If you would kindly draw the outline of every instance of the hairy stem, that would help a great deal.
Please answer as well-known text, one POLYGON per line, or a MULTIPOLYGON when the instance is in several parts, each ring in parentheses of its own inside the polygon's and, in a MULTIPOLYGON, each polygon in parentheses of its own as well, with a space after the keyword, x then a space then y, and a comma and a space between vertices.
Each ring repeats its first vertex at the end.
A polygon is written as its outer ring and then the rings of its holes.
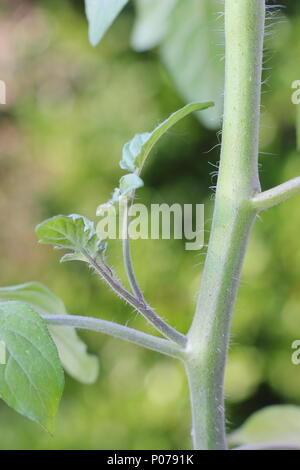
POLYGON ((128 212, 129 211, 128 206, 128 201, 124 204, 123 213, 123 233, 122 240, 123 258, 127 276, 132 290, 135 295, 140 301, 145 302, 143 294, 138 284, 134 271, 132 261, 130 245, 129 230, 129 226, 130 218, 128 212))
POLYGON ((225 0, 225 42, 226 46, 225 67, 225 93, 223 134, 220 166, 210 240, 194 319, 188 335, 187 350, 189 354, 186 366, 190 389, 193 423, 192 435, 195 449, 226 449, 223 385, 231 318, 247 242, 257 212, 249 200, 260 190, 258 174, 258 143, 260 112, 261 79, 265 8, 265 0, 225 0))
POLYGON ((146 318, 159 332, 172 341, 184 347, 187 342, 187 338, 167 323, 153 311, 149 305, 135 297, 129 292, 113 277, 94 259, 90 257, 86 252, 85 255, 88 259, 90 264, 100 276, 109 286, 115 293, 132 306, 146 318))
POLYGON ((70 327, 95 331, 109 335, 160 353, 170 356, 174 358, 183 360, 184 356, 184 351, 173 342, 150 335, 134 329, 112 322, 99 319, 82 316, 62 315, 42 315, 43 319, 49 324, 65 327, 70 327))

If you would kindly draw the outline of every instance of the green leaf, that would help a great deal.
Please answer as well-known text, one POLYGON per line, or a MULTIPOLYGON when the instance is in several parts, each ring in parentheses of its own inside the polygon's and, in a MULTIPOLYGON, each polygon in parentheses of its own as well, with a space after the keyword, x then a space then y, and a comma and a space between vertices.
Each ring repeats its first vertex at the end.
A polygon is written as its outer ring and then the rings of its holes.
POLYGON ((177 1, 178 0, 136 0, 136 11, 137 13, 132 35, 131 42, 133 49, 137 51, 144 51, 152 48, 158 45, 165 37, 169 30, 170 24, 169 20, 171 12, 177 1))
POLYGON ((137 175, 133 173, 125 175, 120 179, 120 187, 121 195, 124 196, 128 195, 128 194, 137 189, 143 186, 144 184, 143 180, 137 175))
POLYGON ((274 405, 262 409, 250 416, 243 425, 229 436, 229 442, 234 445, 253 444, 267 442, 278 442, 287 444, 300 445, 300 407, 288 405, 274 405))
POLYGON ((110 210, 114 205, 120 203, 132 195, 134 191, 144 185, 143 181, 139 175, 148 156, 154 146, 158 141, 169 129, 186 116, 196 111, 205 110, 215 105, 211 102, 199 103, 191 103, 178 110, 172 114, 152 131, 140 134, 136 134, 132 139, 123 146, 122 157, 120 163, 120 167, 125 170, 132 172, 122 177, 119 182, 119 187, 114 189, 112 197, 108 202, 99 205, 96 211, 96 216, 102 216, 105 212, 110 210))
POLYGON ((128 142, 124 145, 122 153, 122 158, 120 162, 120 167, 125 170, 128 170, 132 173, 122 177, 119 182, 119 187, 115 188, 111 199, 107 202, 98 206, 96 213, 97 216, 101 216, 113 206, 121 202, 131 196, 134 191, 144 185, 143 181, 139 175, 146 160, 154 146, 158 141, 169 129, 186 116, 196 111, 205 110, 215 105, 211 101, 204 103, 191 103, 178 110, 172 114, 152 131, 136 135, 128 142))
POLYGON ((119 187, 114 189, 111 199, 107 202, 98 206, 96 212, 96 216, 101 216, 113 206, 116 204, 121 203, 129 198, 134 191, 144 185, 143 181, 138 175, 134 173, 129 174, 125 175, 120 179, 119 183, 119 187))
POLYGON ((120 188, 118 187, 119 188, 115 188, 112 194, 112 197, 105 203, 100 204, 97 208, 96 211, 96 215, 98 216, 102 216, 105 212, 109 210, 116 204, 117 204, 122 201, 122 197, 120 188))
MULTIPOLYGON (((98 375, 99 363, 97 357, 87 353, 87 348, 84 342, 80 340, 74 328, 65 328, 49 325, 48 329, 57 348, 61 362, 65 370, 74 378, 83 383, 93 383, 96 379, 98 375)), ((7 300, 17 300, 25 302, 41 315, 67 315, 68 313, 63 302, 49 289, 45 286, 37 282, 30 282, 30 283, 0 288, 0 301, 7 300)))
POLYGON ((100 41, 115 19, 119 14, 128 1, 129 0, 85 0, 85 4, 86 14, 88 20, 89 26, 89 39, 92 45, 96 46, 100 41))
POLYGON ((174 113, 152 131, 148 133, 140 134, 135 135, 132 140, 124 145, 123 150, 122 159, 120 163, 121 168, 131 171, 141 170, 150 152, 159 139, 173 126, 180 120, 189 114, 193 112, 207 109, 215 105, 211 102, 206 102, 204 103, 192 103, 185 106, 174 113))
POLYGON ((217 45, 225 41, 219 31, 221 24, 216 20, 222 7, 220 0, 191 0, 185 1, 179 0, 171 12, 168 19, 169 28, 161 47, 161 57, 179 92, 186 102, 210 100, 216 102, 216 107, 203 114, 198 113, 198 119, 211 129, 220 127, 222 112, 224 80, 224 48, 217 45))
POLYGON ((7 353, 7 363, 0 366, 0 396, 8 405, 23 415, 38 423, 52 433, 54 428, 54 420, 64 387, 64 378, 57 351, 44 322, 38 314, 25 303, 14 301, 0 303, 0 339, 5 342, 7 353))
POLYGON ((123 146, 122 157, 120 164, 121 168, 125 170, 130 170, 128 171, 134 172, 136 168, 136 163, 139 156, 140 155, 144 145, 148 142, 151 137, 152 133, 146 132, 148 133, 137 134, 128 142, 123 146))
POLYGON ((72 253, 63 256, 61 261, 66 261, 77 260, 89 263, 90 258, 96 259, 99 255, 102 256, 106 248, 106 243, 99 239, 98 237, 93 223, 84 217, 77 214, 72 214, 67 216, 59 215, 46 220, 39 224, 36 228, 36 233, 39 238, 40 243, 53 245, 55 248, 71 250, 72 253))

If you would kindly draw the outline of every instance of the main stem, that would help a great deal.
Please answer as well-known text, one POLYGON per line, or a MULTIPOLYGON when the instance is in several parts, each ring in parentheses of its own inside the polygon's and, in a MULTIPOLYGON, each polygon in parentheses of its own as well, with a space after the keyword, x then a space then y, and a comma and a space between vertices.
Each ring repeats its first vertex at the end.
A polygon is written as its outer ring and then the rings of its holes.
POLYGON ((214 213, 209 245, 194 319, 188 335, 187 351, 189 356, 186 366, 190 389, 193 424, 192 435, 195 449, 226 449, 223 384, 229 337, 231 317, 249 234, 257 212, 250 203, 250 198, 260 190, 258 171, 258 150, 261 84, 265 7, 265 0, 225 0, 225 96, 222 146, 214 213))

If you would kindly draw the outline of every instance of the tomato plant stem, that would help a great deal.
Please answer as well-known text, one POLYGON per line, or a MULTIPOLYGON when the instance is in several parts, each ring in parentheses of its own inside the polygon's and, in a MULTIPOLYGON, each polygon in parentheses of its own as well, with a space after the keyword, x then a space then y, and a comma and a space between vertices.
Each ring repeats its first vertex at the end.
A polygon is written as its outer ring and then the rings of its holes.
POLYGON ((171 341, 153 336, 132 328, 112 322, 100 319, 83 316, 63 315, 42 315, 47 324, 65 327, 90 330, 105 334, 130 342, 148 349, 153 350, 180 360, 184 360, 185 356, 184 350, 179 347, 178 345, 171 341))
POLYGON ((251 204, 251 199, 260 189, 258 170, 258 151, 261 85, 265 8, 265 0, 225 0, 225 94, 222 147, 212 226, 208 250, 194 319, 188 335, 187 351, 189 355, 186 366, 190 389, 193 424, 192 435, 195 449, 226 449, 223 385, 231 318, 245 252, 250 231, 258 210, 251 204))

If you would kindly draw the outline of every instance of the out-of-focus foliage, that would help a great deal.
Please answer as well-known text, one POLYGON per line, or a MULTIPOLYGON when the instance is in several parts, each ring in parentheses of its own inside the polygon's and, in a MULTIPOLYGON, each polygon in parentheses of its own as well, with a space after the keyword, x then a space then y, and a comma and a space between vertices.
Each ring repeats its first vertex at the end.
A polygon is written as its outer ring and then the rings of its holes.
POLYGON ((288 443, 292 445, 298 446, 300 441, 300 410, 298 406, 284 405, 275 405, 263 409, 255 413, 237 430, 230 436, 230 441, 235 445, 275 442, 276 443, 288 443))
POLYGON ((159 0, 135 0, 136 12, 136 18, 131 39, 131 43, 133 48, 138 51, 145 51, 157 46, 164 40, 168 32, 170 25, 170 16, 178 0, 167 0, 163 2, 159 0))
MULTIPOLYGON (((216 106, 204 115, 200 113, 196 114, 200 121, 210 128, 216 129, 221 125, 222 105, 222 91, 224 84, 224 64, 223 60, 224 52, 220 30, 220 21, 224 12, 223 4, 218 0, 190 0, 186 1, 178 0, 136 0, 136 17, 131 40, 132 47, 138 52, 145 51, 159 45, 162 59, 173 81, 185 101, 189 102, 210 100, 215 102, 216 106)), ((92 45, 97 45, 102 39, 104 34, 121 11, 128 0, 85 0, 86 10, 89 26, 89 38, 92 45)))
MULTIPOLYGON (((93 315, 150 331, 150 327, 117 298, 81 263, 58 264, 59 256, 46 247, 37 244, 33 227, 43 219, 61 213, 81 213, 96 222, 96 207, 107 200, 122 173, 118 166, 123 145, 136 133, 151 129, 183 104, 155 50, 142 53, 132 52, 129 43, 135 14, 130 3, 96 49, 89 46, 83 1, 51 0, 40 2, 25 0, 5 1, 0 6, 0 78, 7 83, 7 105, 0 108, 0 262, 1 286, 36 280, 41 281, 63 298, 69 312, 93 315)), ((159 449, 188 448, 190 444, 190 423, 188 393, 181 364, 155 354, 94 333, 79 333, 88 342, 90 351, 100 356, 100 377, 94 385, 82 385, 67 377, 66 389, 58 415, 56 431, 52 438, 1 403, 0 411, 2 434, 0 448, 121 449, 159 449)), ((234 317, 226 390, 230 428, 238 427, 252 412, 266 405, 285 403, 300 404, 300 367, 291 363, 291 343, 300 337, 300 225, 299 196, 261 215, 251 238, 234 317)), ((263 187, 267 188, 300 174, 299 155, 296 151, 295 121, 296 109, 291 102, 291 83, 300 77, 297 59, 300 46, 300 9, 296 2, 287 1, 289 21, 271 20, 273 35, 267 38, 266 67, 271 69, 264 72, 261 143, 261 178, 263 187)), ((139 200, 148 203, 205 203, 206 229, 210 227, 213 187, 219 150, 216 132, 203 128, 194 117, 188 117, 162 139, 144 171, 145 187, 139 191, 139 200)), ((187 252, 180 241, 139 240, 133 243, 133 254, 138 278, 149 301, 165 319, 185 333, 190 325, 205 252, 187 252)), ((107 254, 115 269, 122 275, 120 243, 113 242, 107 254)))
POLYGON ((96 46, 99 41, 100 41, 107 30, 111 25, 120 12, 127 2, 129 0, 85 0, 85 4, 86 14, 88 19, 89 25, 89 38, 92 45, 96 46))
POLYGON ((215 102, 215 107, 204 114, 198 113, 198 119, 210 128, 216 128, 220 126, 222 111, 222 92, 224 84, 224 56, 223 37, 221 33, 223 17, 223 4, 218 0, 191 0, 187 1, 175 0, 168 0, 163 2, 159 0, 136 0, 137 16, 133 30, 131 43, 134 49, 138 51, 148 50, 157 45, 161 45, 160 54, 163 62, 180 94, 186 102, 211 100, 215 102))

